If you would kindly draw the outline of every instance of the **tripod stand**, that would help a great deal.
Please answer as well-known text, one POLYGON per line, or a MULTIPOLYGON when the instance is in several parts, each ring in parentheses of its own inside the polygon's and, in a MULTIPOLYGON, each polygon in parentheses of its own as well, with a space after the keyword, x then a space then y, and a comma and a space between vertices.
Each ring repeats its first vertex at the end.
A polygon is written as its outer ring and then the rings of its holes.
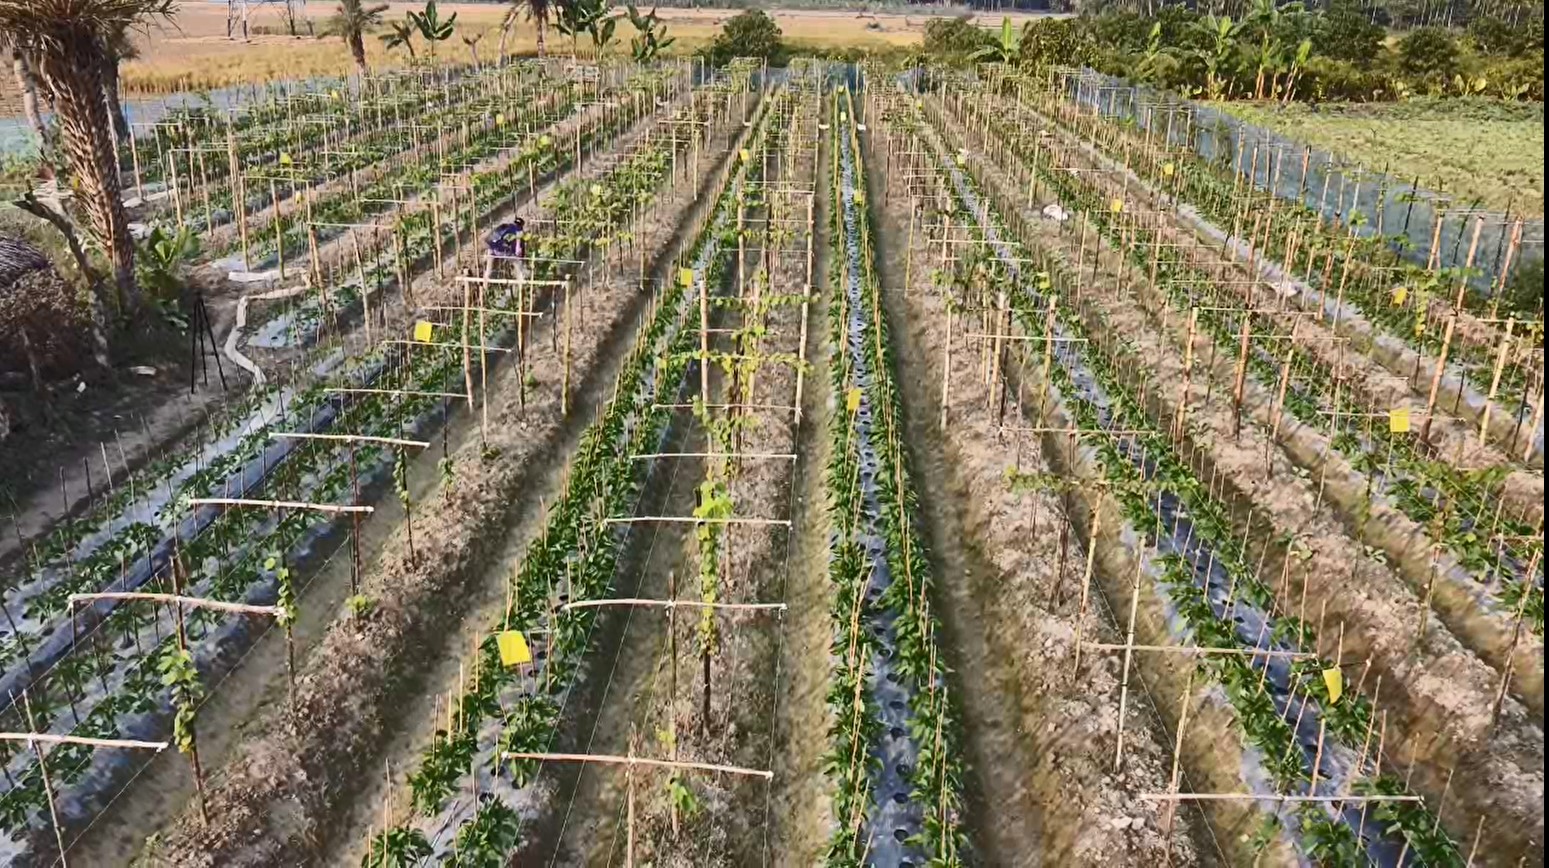
POLYGON ((190 395, 196 390, 196 377, 202 374, 204 385, 208 386, 208 356, 214 356, 222 389, 226 389, 227 385, 220 357, 219 346, 215 338, 209 313, 202 293, 195 293, 190 307, 191 313, 189 326, 190 338, 190 395), (209 353, 205 353, 205 343, 208 339, 209 353))

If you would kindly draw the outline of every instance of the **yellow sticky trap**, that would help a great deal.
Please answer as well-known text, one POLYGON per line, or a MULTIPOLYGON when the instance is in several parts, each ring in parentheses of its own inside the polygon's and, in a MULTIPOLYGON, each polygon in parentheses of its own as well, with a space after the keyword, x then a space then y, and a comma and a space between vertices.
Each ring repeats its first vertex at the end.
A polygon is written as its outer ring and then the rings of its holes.
POLYGON ((280 152, 278 160, 279 164, 283 166, 289 166, 293 164, 292 156, 285 152, 280 152))
POLYGON ((1110 210, 1114 213, 1119 213, 1123 211, 1124 203, 1122 199, 1114 198, 1110 203, 1110 210))
POLYGON ((1403 305, 1407 299, 1409 292, 1408 287, 1401 286, 1394 289, 1392 295, 1392 305, 1396 307, 1403 305))
POLYGON ((497 634, 497 644, 502 664, 507 668, 532 663, 532 655, 524 636, 519 631, 504 631, 497 634))
POLYGON ((692 268, 679 268, 678 277, 680 285, 686 288, 692 286, 694 281, 694 272, 692 268))
POLYGON ((413 333, 413 339, 418 342, 427 343, 433 339, 433 324, 428 321, 417 321, 414 326, 413 333))
POLYGON ((330 98, 337 101, 340 97, 339 91, 335 89, 330 91, 330 98))
POLYGON ((861 403, 862 393, 860 387, 853 387, 847 391, 846 398, 846 404, 847 412, 852 414, 857 413, 861 403))
POLYGON ((495 123, 497 127, 502 126, 505 124, 506 119, 504 113, 497 113, 495 117, 495 123))
POLYGON ((1172 177, 1175 172, 1175 166, 1173 162, 1169 162, 1162 165, 1162 174, 1166 177, 1172 177))
POLYGON ((839 118, 841 122, 846 121, 847 119, 847 112, 841 110, 839 114, 839 118))
POLYGON ((1410 410, 1407 408, 1395 408, 1389 412, 1389 427, 1390 433, 1408 433, 1411 429, 1411 421, 1410 410))
POLYGON ((750 159, 750 153, 748 149, 744 148, 739 150, 739 156, 742 162, 748 162, 750 159))
POLYGON ((1337 703, 1342 695, 1343 685, 1343 671, 1336 667, 1322 670, 1322 676, 1329 695, 1329 704, 1337 703))

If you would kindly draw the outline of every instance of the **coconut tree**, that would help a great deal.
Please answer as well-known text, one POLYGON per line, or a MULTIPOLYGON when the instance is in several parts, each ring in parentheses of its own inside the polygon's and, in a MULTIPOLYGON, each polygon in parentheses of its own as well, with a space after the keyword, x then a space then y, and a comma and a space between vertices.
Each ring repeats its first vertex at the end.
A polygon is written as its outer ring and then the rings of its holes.
POLYGON ((130 128, 120 97, 120 66, 125 61, 139 57, 139 50, 133 41, 129 28, 125 26, 116 29, 105 35, 106 61, 103 69, 104 95, 118 144, 126 143, 130 135, 130 128))
POLYGON ((346 42, 361 77, 369 75, 363 35, 383 25, 382 15, 390 7, 385 3, 369 5, 361 0, 341 0, 335 13, 325 26, 325 32, 339 37, 346 42))
POLYGON ((21 97, 23 112, 36 137, 39 152, 46 163, 48 159, 49 143, 48 129, 42 118, 36 77, 33 71, 33 64, 19 44, 8 39, 5 33, 0 32, 0 44, 9 50, 16 84, 21 97))
POLYGON ((37 71, 52 94, 63 140, 63 147, 91 232, 110 263, 121 311, 132 317, 138 313, 140 301, 134 274, 134 247, 121 197, 118 158, 112 139, 103 78, 110 36, 123 29, 146 24, 157 18, 170 18, 176 9, 175 0, 0 0, 0 25, 37 63, 37 71))
POLYGON ((529 20, 535 22, 537 55, 542 58, 546 53, 546 30, 555 7, 566 5, 560 0, 513 0, 508 7, 501 21, 501 37, 499 51, 501 62, 504 62, 507 37, 518 15, 525 12, 529 20))
POLYGON ((413 42, 417 30, 411 21, 394 21, 388 23, 389 31, 379 37, 389 51, 395 48, 401 47, 405 49, 409 55, 412 64, 417 58, 413 42))

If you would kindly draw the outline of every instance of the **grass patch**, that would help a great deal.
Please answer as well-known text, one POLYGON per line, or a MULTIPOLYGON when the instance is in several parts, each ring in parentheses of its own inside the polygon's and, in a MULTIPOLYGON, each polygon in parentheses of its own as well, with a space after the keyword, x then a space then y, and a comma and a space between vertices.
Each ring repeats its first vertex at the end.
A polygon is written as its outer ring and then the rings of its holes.
POLYGON ((1537 217, 1544 215, 1544 120, 1542 104, 1506 103, 1483 99, 1420 99, 1397 103, 1270 106, 1245 102, 1212 103, 1215 108, 1376 169, 1384 169, 1409 181, 1419 176, 1421 187, 1455 196, 1461 205, 1478 200, 1483 207, 1537 217))

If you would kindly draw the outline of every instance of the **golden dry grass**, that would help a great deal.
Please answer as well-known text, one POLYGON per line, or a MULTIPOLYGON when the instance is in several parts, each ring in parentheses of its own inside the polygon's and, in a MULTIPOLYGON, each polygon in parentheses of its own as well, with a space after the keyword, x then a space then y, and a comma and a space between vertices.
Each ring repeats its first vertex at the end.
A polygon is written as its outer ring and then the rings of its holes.
MULTIPOLYGON (((254 36, 249 44, 226 39, 224 5, 186 4, 178 14, 174 26, 154 28, 142 41, 142 58, 124 66, 125 89, 136 94, 214 88, 248 82, 347 74, 354 69, 348 53, 338 38, 297 38, 270 35, 254 36)), ((883 49, 921 44, 928 16, 916 14, 769 9, 790 43, 802 49, 823 50, 844 48, 883 49)), ((735 10, 662 9, 659 13, 676 42, 671 53, 689 53, 711 41, 735 10)), ((503 5, 443 3, 442 13, 458 12, 458 36, 484 33, 478 47, 481 58, 487 61, 495 57, 503 5)), ((530 54, 536 52, 535 26, 521 18, 508 41, 508 52, 530 54)), ((400 52, 388 54, 376 38, 368 39, 368 61, 374 68, 403 66, 408 57, 400 52)), ((255 7, 251 18, 252 26, 278 32, 283 26, 278 8, 255 7)), ((470 59, 468 48, 456 37, 443 44, 442 57, 465 63, 470 59)), ((332 3, 313 2, 310 11, 319 28, 333 9, 332 3)), ((549 45, 552 51, 568 51, 569 41, 550 28, 549 45)), ((630 30, 627 23, 621 26, 614 51, 627 51, 630 30)), ((392 3, 387 18, 400 18, 416 4, 392 3)))

